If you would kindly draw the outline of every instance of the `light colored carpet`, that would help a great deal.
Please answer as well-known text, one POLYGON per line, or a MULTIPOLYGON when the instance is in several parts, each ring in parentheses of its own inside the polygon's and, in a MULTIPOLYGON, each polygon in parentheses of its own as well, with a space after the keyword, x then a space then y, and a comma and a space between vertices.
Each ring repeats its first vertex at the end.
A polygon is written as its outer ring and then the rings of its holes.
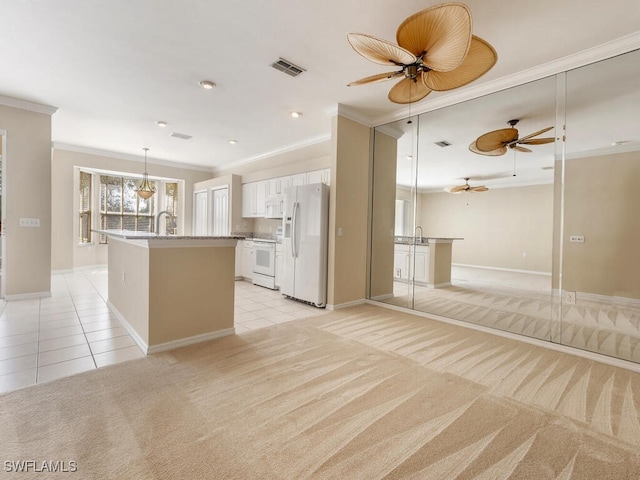
MULTIPOLYGON (((538 347, 370 305, 363 305, 164 353, 0 395, 0 450, 3 460, 76 460, 79 471, 70 478, 184 479, 392 479, 627 479, 640 477, 639 374, 538 347)), ((11 478, 44 478, 40 475, 13 474, 11 478)))
POLYGON ((560 311, 559 299, 552 300, 551 291, 538 288, 529 288, 514 281, 513 287, 498 283, 489 283, 472 278, 458 284, 436 289, 416 286, 412 299, 407 284, 395 282, 394 297, 383 300, 383 302, 431 314, 481 325, 548 341, 553 338, 555 342, 609 356, 640 363, 640 307, 622 303, 579 299, 577 305, 563 305, 560 311), (556 321, 562 311, 562 322, 556 321))

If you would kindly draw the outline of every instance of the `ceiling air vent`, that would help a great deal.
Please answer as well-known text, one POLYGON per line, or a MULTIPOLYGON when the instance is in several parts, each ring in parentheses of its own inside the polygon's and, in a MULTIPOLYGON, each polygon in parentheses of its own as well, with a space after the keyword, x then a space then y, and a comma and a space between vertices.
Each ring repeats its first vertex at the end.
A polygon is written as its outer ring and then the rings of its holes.
POLYGON ((297 66, 286 60, 282 58, 280 58, 270 66, 274 68, 293 77, 295 77, 300 74, 307 71, 301 67, 297 66))
POLYGON ((436 142, 433 142, 440 147, 446 147, 451 146, 451 143, 450 143, 446 141, 440 141, 436 142))
POLYGON ((168 136, 180 139, 187 140, 192 138, 192 136, 190 135, 174 132, 173 132, 168 136))

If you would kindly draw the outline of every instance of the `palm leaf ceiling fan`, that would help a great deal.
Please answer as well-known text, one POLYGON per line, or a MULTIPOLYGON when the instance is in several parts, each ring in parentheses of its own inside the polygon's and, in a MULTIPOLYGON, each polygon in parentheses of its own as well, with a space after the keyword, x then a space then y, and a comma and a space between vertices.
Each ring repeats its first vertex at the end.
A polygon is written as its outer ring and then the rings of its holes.
POLYGON ((449 193, 458 194, 468 192, 482 192, 490 190, 485 186, 477 186, 473 187, 469 185, 470 176, 464 179, 466 184, 462 185, 458 185, 446 187, 444 190, 449 193))
POLYGON ((521 152, 532 152, 532 150, 521 145, 539 145, 555 142, 555 137, 539 138, 532 138, 547 132, 554 127, 548 127, 523 137, 519 139, 519 134, 515 126, 519 121, 518 119, 508 120, 509 128, 497 130, 482 135, 470 144, 469 148, 472 152, 483 155, 494 156, 504 155, 508 148, 514 149, 521 152))
POLYGON ((497 60, 497 55, 493 47, 482 39, 472 34, 472 22, 470 10, 467 6, 459 3, 446 3, 428 8, 410 16, 399 25, 396 35, 397 44, 362 33, 351 33, 346 37, 354 50, 365 58, 377 64, 400 67, 400 70, 370 76, 350 83, 349 86, 380 82, 400 77, 404 77, 390 89, 388 96, 390 101, 401 104, 413 103, 424 98, 432 91, 444 91, 454 89, 465 85, 480 77, 494 66, 497 60))

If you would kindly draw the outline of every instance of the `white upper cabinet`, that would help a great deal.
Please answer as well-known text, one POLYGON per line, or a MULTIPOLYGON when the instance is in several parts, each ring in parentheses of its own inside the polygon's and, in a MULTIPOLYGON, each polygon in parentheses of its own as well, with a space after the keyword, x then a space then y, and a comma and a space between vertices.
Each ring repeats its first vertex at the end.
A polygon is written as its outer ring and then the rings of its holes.
POLYGON ((290 187, 315 183, 324 183, 329 185, 330 179, 330 168, 286 176, 255 182, 246 183, 242 185, 242 217, 248 218, 255 217, 277 218, 281 217, 285 190, 290 187))

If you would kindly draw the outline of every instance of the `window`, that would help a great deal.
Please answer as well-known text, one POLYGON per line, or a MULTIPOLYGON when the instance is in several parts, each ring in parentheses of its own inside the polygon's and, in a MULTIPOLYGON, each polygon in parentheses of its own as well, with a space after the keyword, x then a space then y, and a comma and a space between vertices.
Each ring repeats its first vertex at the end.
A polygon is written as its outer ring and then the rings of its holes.
MULTIPOLYGON (((135 231, 154 232, 155 203, 154 198, 144 199, 139 197, 136 192, 136 181, 132 178, 100 175, 100 200, 99 204, 101 229, 119 229, 135 231)), ((107 243, 106 235, 102 235, 99 243, 107 243)), ((154 187, 156 182, 150 182, 154 187)))
POLYGON ((91 243, 91 183, 92 177, 90 173, 81 171, 79 179, 79 239, 79 243, 84 244, 91 243))
POLYGON ((394 236, 406 236, 409 229, 408 221, 409 223, 409 201, 406 200, 396 199, 395 214, 395 223, 394 236))
MULTIPOLYGON (((166 209, 173 218, 177 217, 178 211, 178 182, 166 182, 165 185, 165 189, 166 209)), ((167 223, 166 229, 166 233, 172 235, 176 234, 177 226, 176 222, 171 223, 167 223)))

